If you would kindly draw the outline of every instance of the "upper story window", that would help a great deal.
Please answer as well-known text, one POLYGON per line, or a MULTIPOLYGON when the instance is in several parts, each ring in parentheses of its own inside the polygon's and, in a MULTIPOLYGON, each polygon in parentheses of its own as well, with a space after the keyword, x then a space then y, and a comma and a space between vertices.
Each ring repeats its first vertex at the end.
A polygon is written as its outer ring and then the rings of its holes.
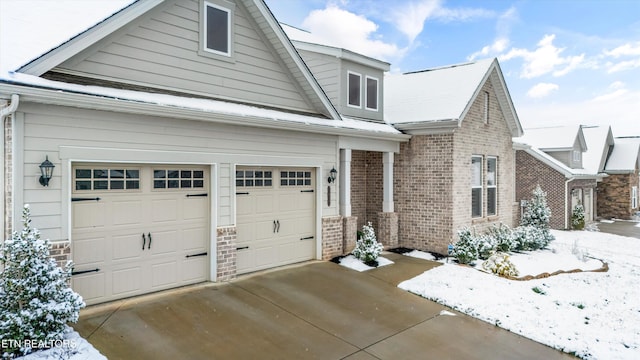
POLYGON ((373 110, 378 111, 379 88, 378 83, 378 79, 372 77, 366 76, 366 110, 373 110))
POLYGON ((357 73, 352 72, 348 72, 348 79, 347 83, 348 89, 348 105, 352 107, 356 107, 361 108, 361 75, 357 73))
POLYGON ((482 217, 482 203, 483 181, 482 166, 483 160, 482 156, 472 156, 471 163, 471 192, 472 204, 471 202, 472 217, 482 217))
POLYGON ((213 2, 205 1, 203 8, 203 25, 201 28, 202 35, 201 35, 204 52, 230 57, 232 53, 232 22, 233 16, 232 6, 226 7, 218 4, 226 4, 226 1, 219 1, 213 2))
POLYGON ((573 161, 576 162, 580 162, 581 160, 581 152, 577 150, 573 150, 573 161))
POLYGON ((489 92, 484 91, 484 105, 483 120, 485 124, 488 124, 489 122, 489 111, 490 99, 489 92))
POLYGON ((498 187, 498 171, 497 169, 498 161, 497 157, 487 157, 487 172, 486 176, 487 194, 487 215, 497 215, 498 197, 497 193, 498 187))

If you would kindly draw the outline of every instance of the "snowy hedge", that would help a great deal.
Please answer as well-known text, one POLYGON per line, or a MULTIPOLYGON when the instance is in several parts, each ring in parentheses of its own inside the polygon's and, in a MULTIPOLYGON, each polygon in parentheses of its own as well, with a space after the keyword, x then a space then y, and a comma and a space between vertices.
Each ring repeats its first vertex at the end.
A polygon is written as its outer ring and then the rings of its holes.
POLYGON ((362 236, 357 239, 355 248, 352 253, 357 258, 366 264, 372 264, 378 266, 376 261, 383 249, 383 245, 377 241, 374 229, 370 221, 368 224, 362 227, 362 236))
POLYGON ((11 239, 6 240, 0 247, 0 264, 2 268, 0 275, 0 337, 3 341, 2 358, 11 358, 31 353, 33 351, 49 347, 64 339, 68 322, 77 322, 80 309, 85 306, 82 297, 69 288, 72 265, 70 261, 63 269, 50 256, 50 244, 48 240, 41 240, 38 230, 31 227, 30 210, 28 204, 23 211, 23 231, 14 232, 11 239))

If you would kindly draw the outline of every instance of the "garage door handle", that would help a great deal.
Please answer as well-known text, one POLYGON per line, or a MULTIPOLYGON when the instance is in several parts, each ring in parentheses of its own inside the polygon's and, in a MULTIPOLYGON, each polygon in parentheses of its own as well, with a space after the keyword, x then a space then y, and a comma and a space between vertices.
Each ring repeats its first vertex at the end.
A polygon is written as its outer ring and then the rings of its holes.
POLYGON ((280 224, 279 220, 276 220, 277 228, 276 232, 279 233, 280 225, 280 224))
POLYGON ((143 250, 145 249, 146 239, 144 232, 142 235, 143 240, 142 249, 143 250))
POLYGON ((150 249, 152 240, 151 234, 149 232, 148 235, 149 241, 147 249, 150 249))
POLYGON ((277 226, 276 224, 276 220, 274 220, 273 223, 273 233, 276 233, 277 226))

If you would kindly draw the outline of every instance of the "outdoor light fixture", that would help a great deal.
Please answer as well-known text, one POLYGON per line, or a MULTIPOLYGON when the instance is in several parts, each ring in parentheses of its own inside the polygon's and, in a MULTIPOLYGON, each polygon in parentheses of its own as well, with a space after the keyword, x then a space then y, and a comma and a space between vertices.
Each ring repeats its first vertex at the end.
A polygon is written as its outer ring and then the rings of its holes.
POLYGON ((337 171, 334 166, 330 171, 330 175, 328 179, 328 183, 330 184, 334 182, 335 182, 335 180, 337 175, 337 171))
POLYGON ((46 187, 48 187, 55 165, 51 163, 48 159, 48 156, 46 156, 46 160, 42 162, 39 166, 42 175, 39 179, 40 184, 46 187))

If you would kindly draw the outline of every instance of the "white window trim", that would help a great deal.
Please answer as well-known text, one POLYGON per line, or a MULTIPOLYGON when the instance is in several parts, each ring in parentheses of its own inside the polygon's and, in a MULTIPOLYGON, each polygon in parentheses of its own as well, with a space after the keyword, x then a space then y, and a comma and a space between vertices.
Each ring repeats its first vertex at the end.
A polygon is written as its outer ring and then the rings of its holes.
POLYGON ((347 106, 353 108, 361 109, 363 100, 362 97, 363 92, 362 89, 362 74, 355 72, 351 71, 347 71, 347 89, 346 93, 347 99, 347 106), (352 105, 350 102, 350 75, 354 75, 358 76, 359 80, 358 81, 360 88, 359 95, 358 93, 359 99, 359 105, 352 105))
POLYGON ((474 185, 472 178, 471 190, 477 189, 481 189, 480 194, 480 214, 476 216, 473 215, 473 203, 472 201, 471 216, 473 218, 482 218, 484 215, 483 199, 484 177, 484 157, 481 155, 472 155, 472 165, 473 163, 473 159, 476 158, 480 159, 480 185, 474 185))
MULTIPOLYGON (((487 185, 487 189, 491 188, 495 188, 496 189, 495 206, 495 213, 493 214, 489 214, 489 203, 488 190, 487 192, 487 215, 490 216, 497 216, 499 212, 498 209, 498 184, 499 186, 498 179, 498 157, 496 156, 487 156, 487 175, 488 173, 488 166, 490 158, 495 160, 495 174, 494 185, 489 185, 488 182, 487 182, 486 187, 487 185)), ((488 181, 488 176, 487 177, 487 181, 488 181)))
POLYGON ((581 159, 581 152, 578 150, 573 150, 573 161, 575 162, 579 162, 581 159))
POLYGON ((202 50, 207 53, 219 55, 227 57, 232 57, 232 33, 233 11, 230 9, 213 3, 208 1, 204 1, 202 10, 203 12, 202 20, 203 18, 202 35, 202 50), (212 7, 227 13, 227 52, 223 52, 213 49, 207 48, 207 7, 212 7))
POLYGON ((488 124, 489 122, 489 113, 490 97, 489 92, 485 91, 484 94, 484 105, 483 118, 484 124, 488 124))
POLYGON ((378 78, 370 76, 365 76, 365 80, 364 87, 365 93, 364 100, 365 98, 365 103, 364 105, 366 110, 374 111, 378 111, 379 107, 379 85, 380 83, 378 78), (366 81, 370 79, 375 80, 376 82, 376 107, 374 108, 368 106, 368 81, 366 81))
POLYGON ((631 201, 631 205, 632 209, 634 209, 638 208, 638 188, 637 186, 633 186, 632 188, 631 201))

